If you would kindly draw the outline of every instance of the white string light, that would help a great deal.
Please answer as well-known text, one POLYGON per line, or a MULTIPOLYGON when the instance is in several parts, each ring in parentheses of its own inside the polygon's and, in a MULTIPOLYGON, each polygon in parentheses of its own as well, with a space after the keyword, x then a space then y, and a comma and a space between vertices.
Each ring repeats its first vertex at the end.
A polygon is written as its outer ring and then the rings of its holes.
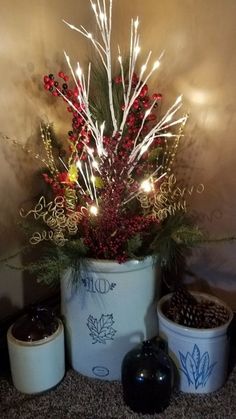
MULTIPOLYGON (((100 35, 99 40, 89 31, 81 25, 77 27, 64 20, 62 21, 70 28, 78 32, 90 41, 98 53, 105 70, 107 78, 108 94, 109 106, 113 128, 112 137, 119 133, 116 137, 116 151, 117 151, 125 129, 130 112, 134 102, 140 95, 153 73, 159 69, 164 52, 162 52, 158 58, 151 63, 150 62, 152 51, 149 51, 143 63, 141 64, 137 79, 137 83, 133 83, 137 60, 141 50, 139 32, 139 18, 131 19, 129 53, 127 79, 126 78, 122 54, 118 44, 118 63, 119 63, 124 104, 122 116, 118 126, 114 107, 113 90, 112 86, 113 82, 111 40, 112 18, 112 0, 98 0, 94 1, 90 0, 91 6, 100 35)), ((89 163, 84 165, 84 171, 80 163, 78 167, 91 197, 95 202, 97 198, 93 169, 99 171, 99 164, 96 159, 96 155, 102 164, 108 157, 109 165, 113 165, 113 157, 109 156, 104 145, 105 120, 101 125, 95 120, 89 102, 89 91, 91 72, 91 63, 88 68, 87 81, 79 62, 75 72, 74 72, 67 54, 65 53, 66 60, 78 90, 78 98, 82 111, 77 109, 70 100, 58 90, 58 92, 68 103, 83 119, 87 126, 88 132, 90 131, 94 140, 96 148, 96 153, 92 152, 87 145, 83 143, 89 157, 89 163)), ((179 96, 163 116, 151 129, 148 133, 142 136, 144 126, 159 99, 154 99, 148 110, 146 110, 140 126, 134 140, 132 149, 128 159, 128 175, 131 175, 133 171, 137 166, 144 153, 148 151, 156 138, 163 138, 168 139, 176 137, 181 138, 176 134, 172 134, 168 129, 174 126, 186 123, 187 116, 175 119, 174 118, 176 114, 182 106, 182 96, 179 96)), ((141 189, 145 188, 148 189, 150 185, 150 179, 142 182, 141 189)), ((156 174, 161 168, 157 168, 153 173, 156 174)), ((152 185, 158 180, 153 179, 152 185)), ((165 175, 163 174, 158 179, 165 175)))

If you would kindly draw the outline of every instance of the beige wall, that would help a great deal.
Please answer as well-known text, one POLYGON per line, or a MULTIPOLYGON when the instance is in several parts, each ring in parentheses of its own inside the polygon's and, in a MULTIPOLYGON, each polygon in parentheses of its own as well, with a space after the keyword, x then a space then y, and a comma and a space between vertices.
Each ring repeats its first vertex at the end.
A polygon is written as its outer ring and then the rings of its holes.
MULTIPOLYGON (((128 0, 114 0, 114 28, 116 41, 123 45, 128 39, 130 17, 140 15, 142 52, 151 49, 157 57, 163 48, 167 52, 158 76, 151 84, 163 92, 166 107, 177 94, 183 93, 185 101, 185 110, 191 112, 183 150, 190 167, 182 168, 189 182, 204 182, 206 190, 205 194, 193 198, 194 210, 198 212, 202 221, 211 234, 236 234, 235 198, 235 163, 236 147, 235 143, 236 123, 235 113, 236 35, 236 0, 230 0, 128 0)), ((77 33, 71 31, 61 22, 63 18, 76 24, 80 23, 94 31, 88 0, 26 0, 16 1, 0 0, 0 61, 1 77, 0 100, 0 131, 33 149, 41 148, 36 135, 39 119, 44 116, 55 122, 56 131, 63 136, 68 130, 66 116, 62 109, 51 100, 42 87, 41 78, 45 74, 65 68, 63 49, 75 60, 85 61, 88 53, 87 45, 77 33)), ((0 165, 1 169, 0 184, 0 251, 2 256, 14 250, 19 245, 14 224, 19 206, 34 195, 36 180, 32 181, 32 175, 38 164, 33 158, 10 144, 0 143, 0 165)), ((190 266, 202 277, 201 286, 214 287, 236 308, 235 244, 224 244, 198 250, 190 266)), ((22 282, 18 273, 1 269, 0 274, 0 317, 46 291, 22 282)))

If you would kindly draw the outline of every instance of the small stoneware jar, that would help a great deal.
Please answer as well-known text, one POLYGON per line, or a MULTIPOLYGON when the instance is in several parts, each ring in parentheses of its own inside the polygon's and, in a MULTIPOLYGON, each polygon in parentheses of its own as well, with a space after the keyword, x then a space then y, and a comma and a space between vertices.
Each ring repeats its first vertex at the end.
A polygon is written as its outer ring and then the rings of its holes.
POLYGON ((64 376, 65 370, 64 341, 64 329, 61 320, 54 316, 51 311, 44 307, 33 307, 27 314, 23 316, 10 327, 7 334, 7 338, 9 355, 12 378, 14 386, 20 391, 27 394, 33 394, 42 392, 52 388, 60 382, 64 376))
POLYGON ((124 401, 133 411, 145 414, 146 413, 150 413, 149 414, 161 412, 169 405, 174 382, 174 371, 172 361, 166 352, 161 347, 161 345, 152 341, 148 340, 126 354, 122 364, 122 380, 124 401))
POLYGON ((187 393, 210 393, 218 390, 224 385, 228 374, 228 366, 230 345, 229 336, 229 328, 234 314, 229 306, 221 300, 208 294, 194 292, 193 295, 198 301, 203 301, 213 303, 228 312, 228 320, 220 326, 209 328, 199 328, 189 327, 176 323, 168 318, 166 314, 165 308, 173 294, 166 295, 160 299, 157 306, 157 310, 160 336, 168 342, 168 347, 169 353, 175 364, 178 371, 179 377, 178 387, 180 391, 187 393))

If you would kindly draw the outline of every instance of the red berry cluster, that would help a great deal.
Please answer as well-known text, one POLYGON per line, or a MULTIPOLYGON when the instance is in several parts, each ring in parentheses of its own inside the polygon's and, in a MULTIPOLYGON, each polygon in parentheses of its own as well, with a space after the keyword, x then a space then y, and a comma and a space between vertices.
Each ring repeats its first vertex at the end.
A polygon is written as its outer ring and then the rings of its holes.
POLYGON ((127 185, 126 185, 124 179, 114 185, 107 185, 107 188, 103 191, 101 203, 99 209, 99 213, 97 217, 91 221, 88 217, 84 218, 81 224, 82 232, 86 246, 90 249, 91 255, 96 255, 97 258, 114 259, 121 263, 128 259, 129 255, 128 254, 127 242, 137 234, 141 234, 143 239, 142 241, 145 242, 145 233, 156 222, 151 216, 140 215, 138 210, 135 212, 126 212, 122 211, 122 203, 127 185))
MULTIPOLYGON (((122 137, 117 133, 113 136, 106 133, 103 138, 103 143, 107 153, 107 158, 100 162, 99 173, 101 184, 97 192, 99 204, 99 211, 97 216, 93 216, 87 211, 83 211, 83 217, 78 226, 80 235, 84 240, 85 245, 90 249, 90 257, 115 259, 122 263, 129 257, 127 243, 130 239, 139 234, 144 245, 149 236, 148 232, 158 225, 158 221, 151 214, 145 215, 140 204, 135 198, 127 207, 122 204, 129 197, 140 189, 140 180, 144 179, 146 174, 153 173, 156 167, 149 155, 160 143, 160 139, 156 139, 133 173, 133 182, 127 182, 129 167, 128 160, 138 133, 142 125, 145 112, 153 105, 153 101, 157 102, 162 98, 161 94, 155 93, 150 97, 148 90, 148 86, 144 85, 133 103, 129 112, 122 137)), ((68 134, 71 147, 76 144, 80 159, 88 159, 84 143, 89 144, 93 147, 91 132, 87 129, 86 117, 79 99, 81 86, 71 88, 69 77, 60 70, 56 79, 52 73, 44 77, 44 87, 54 96, 60 97, 66 102, 68 112, 72 114, 72 127, 68 134)), ((64 196, 67 188, 72 188, 76 191, 78 198, 78 210, 82 207, 91 205, 89 194, 85 195, 80 195, 80 189, 75 183, 71 183, 65 170, 53 177, 44 174, 45 183, 49 184, 54 196, 64 196)), ((137 143, 141 142, 145 135, 155 125, 156 115, 152 111, 146 119, 138 138, 137 143)), ((117 89, 122 89, 122 81, 121 76, 116 76, 113 81, 117 89)), ((132 80, 132 90, 141 83, 135 73, 132 80)), ((122 105, 120 111, 125 110, 122 105)), ((82 186, 86 190, 86 185, 82 186)))
POLYGON ((58 81, 54 79, 54 75, 53 74, 45 75, 43 81, 44 79, 44 85, 45 89, 51 91, 54 96, 58 96, 60 91, 63 92, 63 89, 66 90, 68 86, 66 84, 69 79, 69 77, 62 72, 59 72, 58 75, 60 77, 64 80, 62 87, 60 86, 58 81))
POLYGON ((65 188, 69 186, 70 188, 74 188, 74 184, 69 180, 68 173, 64 171, 57 174, 56 176, 52 177, 47 174, 48 173, 43 173, 43 178, 45 182, 49 185, 52 191, 54 197, 59 196, 64 196, 65 194, 65 188))
MULTIPOLYGON (((50 91, 53 96, 59 96, 64 100, 67 105, 67 111, 72 114, 72 129, 68 133, 68 138, 71 144, 76 143, 78 151, 82 151, 84 146, 82 142, 89 143, 90 141, 91 135, 85 127, 85 121, 83 112, 83 108, 80 104, 78 97, 79 95, 79 91, 77 87, 70 88, 69 83, 69 76, 60 71, 58 74, 58 79, 56 79, 53 74, 45 75, 43 79, 45 89, 50 91), (71 105, 68 106, 67 100, 71 101, 71 105), (62 79, 61 82, 59 79, 62 79)), ((81 157, 82 159, 86 158, 83 154, 81 157)))
POLYGON ((127 217, 123 216, 117 218, 115 222, 109 222, 109 224, 101 223, 95 226, 88 222, 82 226, 84 226, 84 243, 90 250, 90 255, 92 256, 96 255, 96 258, 105 259, 113 259, 121 263, 125 262, 129 257, 127 244, 128 240, 139 234, 141 235, 142 242, 145 243, 145 234, 154 224, 154 220, 150 217, 139 216, 127 217), (102 229, 102 225, 106 227, 102 229), (114 230, 111 230, 112 226, 114 230))
MULTIPOLYGON (((85 122, 85 116, 83 112, 83 107, 78 100, 79 92, 78 87, 70 88, 68 84, 69 77, 61 71, 58 74, 59 79, 63 79, 61 82, 51 74, 44 76, 44 85, 45 89, 50 91, 53 96, 61 96, 66 103, 68 112, 72 113, 72 128, 68 133, 70 143, 76 143, 77 148, 81 153, 80 158, 86 160, 87 158, 86 153, 83 153, 84 143, 89 144, 91 143, 91 133, 87 128, 85 122), (66 99, 70 101, 73 106, 68 106, 66 99)), ((138 97, 135 99, 127 118, 124 136, 119 141, 119 147, 118 154, 120 159, 127 160, 129 154, 133 147, 134 141, 143 121, 145 111, 150 108, 154 100, 160 100, 163 96, 159 93, 154 93, 150 98, 148 91, 148 86, 144 85, 138 97)), ((147 118, 140 134, 140 139, 151 128, 151 124, 157 119, 155 113, 151 113, 147 118)), ((104 137, 104 146, 108 148, 108 151, 114 151, 119 135, 112 138, 104 137)), ((135 73, 132 80, 132 88, 134 89, 140 82, 140 81, 135 73)), ((113 79, 115 84, 121 87, 122 81, 121 76, 117 76, 113 79)), ((122 109, 124 110, 124 105, 121 105, 122 109)))
MULTIPOLYGON (((145 113, 152 105, 154 101, 158 101, 162 99, 162 95, 159 93, 155 93, 150 97, 148 90, 148 86, 145 84, 142 88, 138 96, 134 101, 130 110, 127 118, 125 134, 121 140, 120 145, 121 157, 126 154, 129 154, 133 147, 134 141, 139 131, 142 124, 145 113)), ((139 136, 139 142, 147 132, 151 129, 152 125, 156 120, 156 115, 153 111, 147 118, 143 126, 142 131, 139 136)), ((132 90, 141 82, 135 73, 132 79, 132 90)), ((114 81, 118 86, 122 84, 122 80, 121 76, 116 76, 114 81)), ((120 107, 124 111, 125 109, 124 104, 120 107)), ((154 107, 158 106, 157 102, 154 107)))

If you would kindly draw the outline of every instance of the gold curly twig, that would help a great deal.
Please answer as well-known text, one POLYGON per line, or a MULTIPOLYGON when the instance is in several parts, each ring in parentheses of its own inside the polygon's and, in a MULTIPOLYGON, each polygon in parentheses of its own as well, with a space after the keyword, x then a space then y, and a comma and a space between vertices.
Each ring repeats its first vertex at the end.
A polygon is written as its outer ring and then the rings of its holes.
POLYGON ((156 218, 162 221, 169 216, 173 216, 177 211, 187 212, 187 205, 186 196, 188 195, 192 196, 193 192, 200 193, 204 192, 204 185, 200 184, 196 186, 186 187, 182 188, 177 185, 176 177, 172 173, 170 176, 166 177, 160 186, 159 190, 155 193, 150 193, 140 192, 137 196, 143 210, 153 214, 156 218))
POLYGON ((75 189, 69 188, 71 187, 66 187, 65 190, 65 199, 67 208, 71 210, 75 210, 77 202, 77 197, 75 189))
POLYGON ((48 124, 45 126, 40 126, 41 137, 43 142, 47 158, 47 165, 52 175, 54 176, 59 173, 58 169, 55 163, 55 161, 53 153, 52 140, 51 136, 50 125, 48 124))
POLYGON ((45 198, 43 195, 39 200, 35 207, 26 213, 21 208, 20 215, 25 218, 31 215, 37 220, 41 218, 50 230, 49 231, 45 230, 41 232, 38 231, 34 232, 30 239, 30 243, 34 245, 39 243, 44 240, 49 240, 53 241, 56 245, 63 246, 67 240, 66 235, 75 235, 78 230, 78 225, 82 217, 82 212, 74 211, 68 211, 66 207, 67 202, 64 197, 60 196, 56 197, 53 201, 47 203, 45 198))

